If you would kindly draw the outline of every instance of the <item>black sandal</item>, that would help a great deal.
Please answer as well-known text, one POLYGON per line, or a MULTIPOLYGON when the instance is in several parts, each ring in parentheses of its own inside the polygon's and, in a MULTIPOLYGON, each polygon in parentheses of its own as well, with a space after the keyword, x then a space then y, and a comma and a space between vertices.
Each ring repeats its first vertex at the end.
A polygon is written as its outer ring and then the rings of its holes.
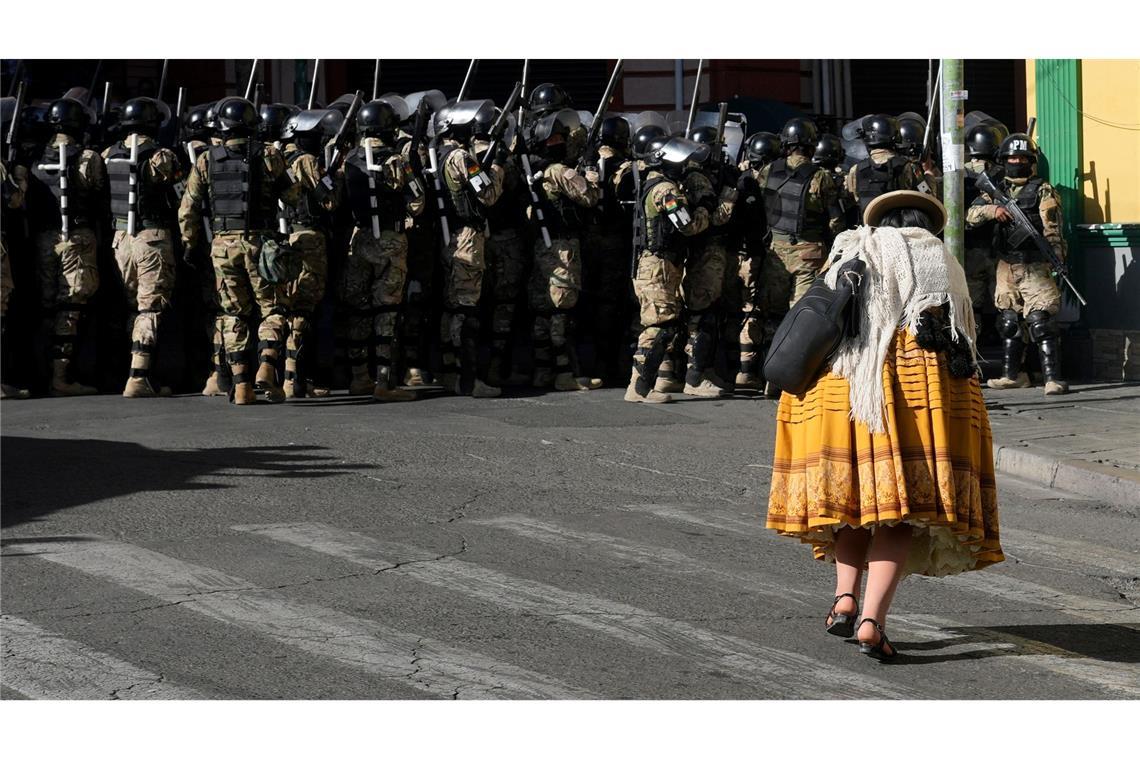
POLYGON ((830 634, 847 638, 851 638, 855 632, 855 627, 854 622, 859 613, 858 606, 858 601, 854 594, 850 593, 845 593, 835 597, 833 604, 828 614, 825 618, 826 630, 830 634), (857 608, 854 614, 836 613, 835 608, 835 604, 844 597, 850 597, 856 601, 857 608), (831 623, 827 625, 827 617, 831 618, 831 623))
POLYGON ((864 618, 860 621, 859 626, 867 622, 871 622, 880 635, 879 643, 872 645, 860 641, 859 652, 879 661, 889 661, 894 659, 898 654, 897 650, 889 640, 884 631, 882 626, 874 619, 870 618, 864 618), (885 644, 891 648, 888 654, 883 648, 885 644))

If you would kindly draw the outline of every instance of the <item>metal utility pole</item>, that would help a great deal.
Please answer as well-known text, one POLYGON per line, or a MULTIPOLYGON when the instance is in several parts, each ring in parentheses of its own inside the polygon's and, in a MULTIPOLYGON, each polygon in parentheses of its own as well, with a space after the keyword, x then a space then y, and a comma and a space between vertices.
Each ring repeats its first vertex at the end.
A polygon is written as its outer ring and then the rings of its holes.
POLYGON ((962 59, 941 59, 940 117, 941 125, 943 202, 947 211, 947 222, 944 233, 944 243, 960 263, 964 263, 964 227, 965 219, 964 196, 964 132, 965 104, 968 94, 964 87, 964 68, 962 59))

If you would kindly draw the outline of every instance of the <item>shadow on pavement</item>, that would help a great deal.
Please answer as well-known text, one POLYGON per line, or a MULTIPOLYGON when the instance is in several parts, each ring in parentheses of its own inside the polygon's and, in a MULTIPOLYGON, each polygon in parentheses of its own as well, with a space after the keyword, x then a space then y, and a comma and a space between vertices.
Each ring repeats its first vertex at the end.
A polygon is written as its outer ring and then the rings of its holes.
POLYGON ((353 468, 335 456, 321 456, 322 447, 287 446, 283 447, 220 447, 205 449, 169 450, 153 449, 138 444, 96 439, 63 439, 5 436, 0 439, 0 477, 2 484, 0 503, 0 525, 6 528, 37 519, 52 513, 98 501, 143 492, 221 489, 229 487, 218 483, 202 482, 202 478, 223 473, 228 477, 315 478, 344 474, 353 468))
POLYGON ((952 636, 938 641, 914 642, 898 642, 900 653, 897 664, 926 664, 1022 655, 1057 654, 1114 663, 1140 663, 1140 632, 1129 627, 1111 624, 1091 624, 1028 625, 954 628, 945 631, 952 636), (938 650, 970 644, 992 644, 995 648, 948 654, 939 654, 938 650), (1016 637, 1026 640, 1031 644, 1011 643, 1006 637, 1016 637), (1041 644, 1064 651, 1059 653, 1034 644, 1041 644))

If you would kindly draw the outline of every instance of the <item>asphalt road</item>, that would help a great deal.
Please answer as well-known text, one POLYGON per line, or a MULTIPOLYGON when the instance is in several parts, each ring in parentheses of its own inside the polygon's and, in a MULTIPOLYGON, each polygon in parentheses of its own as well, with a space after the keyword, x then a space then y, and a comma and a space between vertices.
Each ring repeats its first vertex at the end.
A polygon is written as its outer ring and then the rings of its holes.
POLYGON ((691 400, 659 407, 622 403, 619 390, 487 400, 437 397, 410 404, 380 405, 343 397, 238 409, 221 400, 195 397, 128 401, 112 396, 6 402, 2 406, 3 698, 469 699, 474 698, 971 698, 986 699, 1137 698, 1140 692, 1140 525, 1134 512, 999 476, 1005 564, 952 579, 905 579, 886 628, 903 653, 898 664, 881 666, 822 630, 834 583, 831 567, 811 560, 809 548, 762 529, 770 472, 774 404, 760 399, 691 400))

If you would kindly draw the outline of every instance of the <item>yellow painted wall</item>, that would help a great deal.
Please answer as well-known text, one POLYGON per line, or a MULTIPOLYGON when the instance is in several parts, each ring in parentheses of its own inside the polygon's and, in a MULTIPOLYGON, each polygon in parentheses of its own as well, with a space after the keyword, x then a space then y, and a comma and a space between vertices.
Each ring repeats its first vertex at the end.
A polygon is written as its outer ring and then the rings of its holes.
MULTIPOLYGON (((1083 59, 1081 63, 1082 112, 1082 170, 1084 174, 1083 192, 1085 197, 1084 224, 1112 222, 1119 223, 1140 222, 1140 59, 1111 60, 1097 59, 1083 59)), ((1026 60, 1026 110, 1028 118, 1036 116, 1035 60, 1026 60)))

